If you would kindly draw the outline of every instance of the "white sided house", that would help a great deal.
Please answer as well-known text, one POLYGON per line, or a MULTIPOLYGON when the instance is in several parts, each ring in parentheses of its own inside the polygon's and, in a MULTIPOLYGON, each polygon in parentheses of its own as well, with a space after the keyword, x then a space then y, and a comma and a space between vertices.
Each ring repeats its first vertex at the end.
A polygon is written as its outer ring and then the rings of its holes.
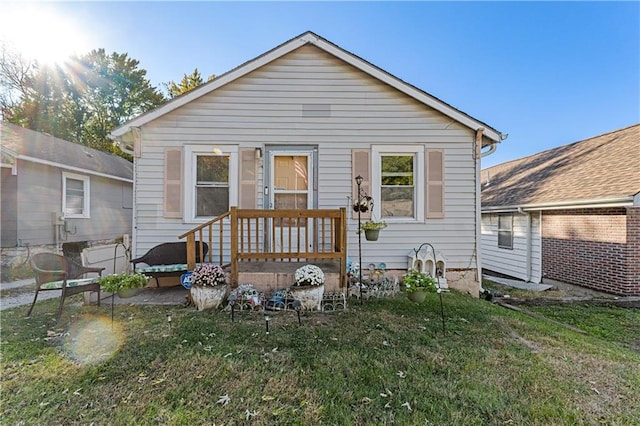
MULTIPOLYGON (((137 118, 114 130, 110 136, 134 154, 134 207, 133 256, 140 256, 158 243, 179 241, 179 236, 235 207, 239 209, 347 209, 346 255, 358 262, 358 223, 352 205, 357 196, 355 177, 363 176, 362 189, 374 199, 372 216, 389 224, 375 243, 362 239, 362 265, 385 263, 388 269, 407 270, 407 253, 427 242, 445 255, 448 286, 477 295, 480 288, 477 275, 480 244, 480 158, 507 136, 311 32, 306 32, 156 109, 137 118)), ((212 251, 217 252, 214 237, 212 251)), ((361 215, 366 220, 370 212, 361 215)))
POLYGON ((632 126, 491 167, 482 171, 482 266, 483 270, 535 283, 559 281, 624 296, 640 296, 640 123, 632 126))

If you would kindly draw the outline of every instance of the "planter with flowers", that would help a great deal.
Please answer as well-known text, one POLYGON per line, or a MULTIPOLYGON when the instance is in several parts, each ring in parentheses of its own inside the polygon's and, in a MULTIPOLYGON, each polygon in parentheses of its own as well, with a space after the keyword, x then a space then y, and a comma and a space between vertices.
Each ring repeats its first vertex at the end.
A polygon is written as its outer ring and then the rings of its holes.
POLYGON ((368 220, 368 221, 361 223, 360 227, 359 232, 364 232, 366 240, 371 241, 377 241, 379 235, 379 231, 387 227, 387 223, 384 221, 380 221, 368 220))
POLYGON ((425 300, 427 293, 434 293, 438 292, 438 286, 437 279, 428 274, 412 269, 404 275, 402 288, 406 291, 409 299, 415 302, 420 303, 425 300))
POLYGON ((227 293, 226 276, 224 270, 220 266, 209 263, 203 263, 195 268, 191 276, 192 281, 190 291, 191 299, 198 310, 210 309, 214 309, 218 308, 224 299, 227 293))
POLYGON ((325 277, 323 271, 318 266, 312 265, 306 265, 297 269, 295 273, 295 284, 290 288, 290 292, 294 299, 300 301, 303 308, 307 310, 321 310, 321 305, 324 293, 324 285, 325 277))
POLYGON ((141 273, 121 273, 119 274, 114 274, 101 277, 98 282, 104 291, 113 293, 117 293, 120 298, 127 298, 135 296, 138 292, 140 288, 146 286, 150 278, 141 273))

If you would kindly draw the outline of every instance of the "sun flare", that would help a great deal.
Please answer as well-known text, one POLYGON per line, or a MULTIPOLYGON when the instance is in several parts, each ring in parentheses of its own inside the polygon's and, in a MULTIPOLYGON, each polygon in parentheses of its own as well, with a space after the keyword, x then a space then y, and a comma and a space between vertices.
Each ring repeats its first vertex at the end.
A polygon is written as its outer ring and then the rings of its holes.
POLYGON ((18 52, 26 58, 37 61, 42 64, 62 63, 74 54, 82 54, 88 52, 91 48, 87 46, 89 38, 74 21, 56 11, 53 4, 12 5, 0 5, 0 13, 3 17, 0 27, 0 42, 6 43, 9 48, 18 52))

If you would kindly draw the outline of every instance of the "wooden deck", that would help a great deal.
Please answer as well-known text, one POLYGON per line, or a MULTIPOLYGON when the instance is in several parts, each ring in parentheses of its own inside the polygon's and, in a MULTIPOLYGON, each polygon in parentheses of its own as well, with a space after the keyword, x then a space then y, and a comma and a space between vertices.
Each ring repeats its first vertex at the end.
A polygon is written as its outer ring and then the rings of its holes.
POLYGON ((268 286, 288 287, 294 283, 294 274, 296 269, 306 264, 315 264, 325 272, 325 287, 336 288, 345 287, 347 283, 346 270, 346 209, 286 210, 240 209, 231 206, 230 211, 179 236, 187 240, 187 263, 190 270, 195 267, 196 253, 202 253, 202 247, 196 241, 204 241, 211 247, 208 262, 216 261, 212 253, 218 253, 219 264, 230 269, 230 279, 232 287, 247 282, 268 286), (230 259, 229 263, 224 264, 223 259, 230 259))

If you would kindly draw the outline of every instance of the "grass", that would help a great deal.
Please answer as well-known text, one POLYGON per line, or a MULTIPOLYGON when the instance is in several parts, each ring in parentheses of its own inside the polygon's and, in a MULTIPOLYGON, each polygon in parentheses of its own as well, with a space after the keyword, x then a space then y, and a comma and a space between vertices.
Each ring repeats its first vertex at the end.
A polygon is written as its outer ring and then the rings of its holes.
POLYGON ((273 313, 268 336, 262 313, 242 313, 232 323, 228 312, 196 311, 192 308, 176 307, 117 305, 113 324, 108 306, 99 307, 66 305, 59 327, 53 327, 57 301, 39 302, 31 319, 24 319, 25 307, 2 312, 2 396, 0 422, 4 424, 129 424, 304 425, 321 423, 335 425, 393 424, 412 425, 596 425, 633 425, 640 417, 640 311, 615 308, 565 307, 534 307, 539 312, 588 331, 586 336, 488 303, 453 292, 444 296, 447 334, 443 334, 437 294, 418 306, 402 296, 352 305, 348 311, 303 314, 300 326, 294 312, 273 313), (171 329, 166 314, 172 313, 171 329))

